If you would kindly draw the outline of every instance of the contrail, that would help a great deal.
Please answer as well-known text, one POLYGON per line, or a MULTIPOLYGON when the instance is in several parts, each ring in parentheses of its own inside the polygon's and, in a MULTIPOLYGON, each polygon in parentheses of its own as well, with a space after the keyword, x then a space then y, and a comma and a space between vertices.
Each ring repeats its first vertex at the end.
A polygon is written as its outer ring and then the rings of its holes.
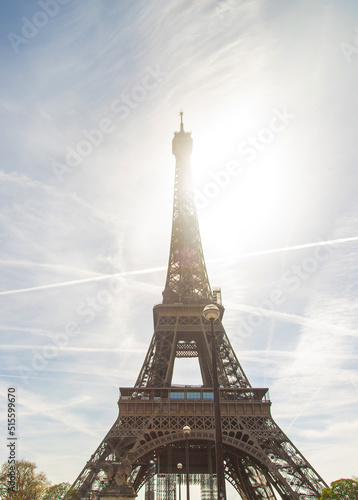
POLYGON ((210 262, 217 262, 226 260, 231 259, 238 259, 263 255, 290 251, 297 250, 319 246, 329 246, 343 243, 347 243, 351 242, 358 241, 358 236, 354 237, 343 238, 332 240, 325 240, 318 242, 309 243, 273 249, 264 250, 255 252, 251 252, 243 254, 228 256, 220 258, 214 259, 210 259, 210 262))
MULTIPOLYGON (((270 350, 270 360, 267 359, 262 356, 263 351, 258 349, 256 350, 242 350, 240 354, 240 358, 245 359, 252 360, 258 363, 264 364, 269 363, 275 364, 282 359, 282 360, 286 361, 291 358, 294 359, 298 356, 296 351, 270 350)), ((338 354, 338 356, 336 352, 330 352, 324 351, 324 360, 358 360, 358 355, 352 354, 338 354)), ((306 351, 300 350, 300 354, 306 351)), ((310 352, 308 348, 307 353, 310 352)))
POLYGON ((278 320, 303 326, 314 328, 325 329, 325 331, 330 331, 337 334, 358 338, 358 333, 355 331, 335 325, 323 323, 321 321, 293 314, 281 312, 273 310, 245 304, 231 304, 231 309, 249 313, 259 316, 272 317, 278 320))
MULTIPOLYGON (((106 280, 112 278, 116 279, 133 275, 140 275, 162 271, 166 271, 168 268, 163 266, 141 270, 136 270, 113 274, 99 276, 95 276, 87 278, 70 281, 33 287, 0 292, 0 296, 24 293, 76 285, 84 283, 106 280)), ((358 241, 358 236, 355 237, 343 238, 332 240, 323 240, 323 241, 285 247, 275 249, 271 249, 248 253, 222 257, 220 258, 208 259, 208 262, 218 262, 235 259, 236 260, 244 258, 276 253, 284 252, 319 246, 327 246, 358 241)))
POLYGON ((95 276, 87 278, 64 282, 45 285, 38 286, 36 287, 26 288, 0 292, 0 296, 5 295, 9 295, 36 291, 63 287, 67 286, 71 286, 84 283, 90 282, 101 281, 109 279, 119 279, 131 275, 139 275, 151 273, 166 270, 166 267, 159 267, 143 270, 136 270, 113 274, 109 274, 100 276, 95 276))
MULTIPOLYGON (((0 265, 16 266, 17 267, 28 267, 41 268, 71 273, 75 273, 93 276, 94 272, 89 270, 85 269, 74 268, 66 265, 56 264, 50 264, 46 263, 34 262, 22 260, 12 260, 0 259, 0 265)), ((101 273, 96 273, 97 276, 101 276, 101 273)), ((1 233, 0 236, 1 239, 1 233)))

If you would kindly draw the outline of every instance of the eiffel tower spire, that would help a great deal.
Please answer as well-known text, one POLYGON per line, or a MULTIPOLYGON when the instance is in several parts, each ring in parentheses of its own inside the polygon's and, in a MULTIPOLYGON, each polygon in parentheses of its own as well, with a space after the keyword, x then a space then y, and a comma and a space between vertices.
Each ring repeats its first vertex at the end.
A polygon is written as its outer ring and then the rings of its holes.
POLYGON ((190 157, 193 143, 190 132, 185 132, 183 122, 183 112, 181 111, 180 131, 174 133, 172 144, 172 152, 176 159, 175 182, 172 227, 171 243, 167 276, 165 288, 163 292, 163 304, 186 303, 196 303, 207 304, 213 300, 204 259, 198 223, 197 212, 194 199, 192 184, 190 157))
MULTIPOLYGON (((198 357, 203 385, 212 387, 211 349, 211 341, 207 323, 203 318, 202 313, 204 306, 214 301, 209 282, 202 248, 196 208, 193 193, 190 159, 193 143, 190 132, 184 132, 183 112, 181 112, 180 131, 173 134, 172 151, 176 159, 174 196, 171 243, 166 283, 163 293, 163 304, 154 307, 154 319, 155 331, 146 357, 136 383, 136 387, 166 387, 171 386, 175 359, 185 357, 198 357)), ((232 348, 221 322, 218 323, 216 335, 220 346, 219 360, 220 384, 224 387, 251 387, 232 348)), ((225 312, 220 302, 221 318, 225 312)))
POLYGON ((211 293, 202 250, 191 182, 190 161, 192 142, 190 133, 184 131, 183 116, 181 112, 180 131, 175 133, 173 141, 173 153, 176 159, 173 224, 168 271, 162 303, 153 307, 154 332, 147 354, 134 387, 120 387, 119 416, 72 486, 72 500, 122 498, 121 494, 133 496, 145 485, 147 498, 173 500, 173 482, 177 480, 177 463, 185 464, 189 449, 189 482, 201 485, 201 499, 216 498, 219 484, 216 477, 214 404, 213 400, 212 343, 211 324, 203 316, 203 309, 209 302, 216 302, 221 316, 213 323, 219 384, 218 388, 221 420, 224 475, 243 500, 316 500, 326 484, 271 417, 271 403, 267 396, 268 388, 252 388, 240 365, 222 324, 224 308, 218 298, 219 294, 211 293), (173 386, 172 381, 174 363, 176 358, 198 358, 202 379, 201 386, 173 386), (189 436, 182 431, 185 426, 192 428, 189 436))

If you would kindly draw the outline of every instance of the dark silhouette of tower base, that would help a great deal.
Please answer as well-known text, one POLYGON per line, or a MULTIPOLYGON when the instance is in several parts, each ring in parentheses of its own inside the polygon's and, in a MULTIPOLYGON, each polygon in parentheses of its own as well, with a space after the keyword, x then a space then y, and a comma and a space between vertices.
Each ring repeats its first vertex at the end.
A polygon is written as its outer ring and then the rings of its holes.
POLYGON ((176 158, 176 166, 172 234, 167 278, 162 303, 153 307, 154 333, 144 362, 134 388, 120 388, 118 418, 74 483, 71 497, 80 499, 99 498, 99 493, 108 485, 124 483, 137 491, 145 485, 145 500, 174 499, 180 481, 182 485, 182 498, 185 498, 186 437, 183 430, 184 426, 191 427, 188 438, 190 460, 189 482, 201 485, 201 500, 216 498, 215 437, 211 347, 211 323, 202 317, 205 305, 214 303, 220 308, 220 318, 214 322, 217 351, 217 367, 219 382, 224 474, 227 481, 232 484, 243 500, 264 499, 317 499, 326 484, 273 420, 266 388, 252 388, 237 359, 222 324, 224 309, 219 288, 211 291, 204 260, 191 181, 190 157, 192 149, 191 134, 184 131, 181 113, 180 131, 175 133, 173 141, 173 153, 176 158), (202 379, 202 386, 172 386, 172 379, 175 359, 198 357, 202 379), (184 464, 180 479, 177 463, 184 464), (130 467, 124 473, 123 463, 130 467))

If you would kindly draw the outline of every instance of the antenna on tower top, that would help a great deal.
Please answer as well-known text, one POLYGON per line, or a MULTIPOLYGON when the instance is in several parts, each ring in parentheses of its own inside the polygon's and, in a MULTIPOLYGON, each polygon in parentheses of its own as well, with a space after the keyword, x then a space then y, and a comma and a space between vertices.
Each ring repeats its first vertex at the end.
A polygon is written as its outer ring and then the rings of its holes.
POLYGON ((180 114, 181 119, 180 128, 180 132, 184 132, 183 123, 183 112, 181 109, 180 114))

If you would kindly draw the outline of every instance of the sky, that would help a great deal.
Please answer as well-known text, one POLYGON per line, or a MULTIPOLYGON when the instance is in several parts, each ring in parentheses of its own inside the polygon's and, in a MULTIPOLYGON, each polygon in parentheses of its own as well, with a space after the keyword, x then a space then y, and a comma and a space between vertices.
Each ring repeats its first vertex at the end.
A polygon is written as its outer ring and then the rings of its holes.
MULTIPOLYGON (((273 418, 326 482, 358 474, 358 282, 358 145, 358 4, 353 0, 180 0, 123 1, 105 0, 14 0, 1 3, 0 30, 1 77, 0 258, 0 338, 1 463, 8 459, 6 404, 8 388, 16 388, 18 440, 17 457, 36 462, 53 483, 74 481, 117 417, 118 387, 134 386, 153 333, 152 307, 162 299, 169 253, 175 160, 171 153, 172 134, 179 129, 179 111, 183 108, 185 130, 193 132, 192 166, 201 235, 211 286, 221 286, 225 312, 223 324, 252 387, 269 387, 273 418)), ((197 366, 180 362, 175 367, 174 383, 199 383, 197 366)), ((229 500, 239 498, 231 490, 229 500)))

